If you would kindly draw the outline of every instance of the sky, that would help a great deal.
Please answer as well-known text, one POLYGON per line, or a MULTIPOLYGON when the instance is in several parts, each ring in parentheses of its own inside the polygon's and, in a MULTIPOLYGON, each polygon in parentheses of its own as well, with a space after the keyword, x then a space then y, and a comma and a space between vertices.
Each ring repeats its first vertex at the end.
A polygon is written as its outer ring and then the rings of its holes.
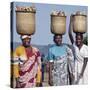
MULTIPOLYGON (((70 44, 70 41, 68 35, 68 30, 70 18, 70 15, 75 13, 76 11, 80 11, 85 13, 87 16, 88 11, 88 7, 87 6, 83 6, 69 5, 52 4, 46 4, 38 3, 34 3, 35 7, 36 7, 36 31, 34 35, 32 37, 31 43, 33 44, 40 45, 44 45, 53 44, 53 34, 51 33, 50 26, 50 15, 53 10, 62 11, 64 11, 67 17, 66 20, 66 33, 67 34, 63 35, 63 43, 67 43, 70 44)), ((13 42, 21 42, 20 37, 20 36, 21 35, 17 34, 16 29, 16 16, 15 7, 18 6, 32 6, 33 4, 33 3, 18 2, 14 2, 13 7, 13 25, 12 23, 13 27, 13 42)), ((73 36, 75 35, 73 32, 73 36)))

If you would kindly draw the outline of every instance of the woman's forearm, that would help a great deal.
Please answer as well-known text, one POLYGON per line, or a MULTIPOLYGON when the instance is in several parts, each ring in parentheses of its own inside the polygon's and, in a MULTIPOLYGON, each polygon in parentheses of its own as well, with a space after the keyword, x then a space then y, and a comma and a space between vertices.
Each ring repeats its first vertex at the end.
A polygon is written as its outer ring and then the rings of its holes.
POLYGON ((73 22, 72 18, 72 14, 70 17, 70 19, 69 30, 68 29, 69 37, 70 38, 72 45, 74 42, 73 35, 72 34, 73 28, 72 24, 73 22))
POLYGON ((81 73, 82 77, 83 76, 86 66, 87 66, 88 58, 84 58, 84 61, 81 73))

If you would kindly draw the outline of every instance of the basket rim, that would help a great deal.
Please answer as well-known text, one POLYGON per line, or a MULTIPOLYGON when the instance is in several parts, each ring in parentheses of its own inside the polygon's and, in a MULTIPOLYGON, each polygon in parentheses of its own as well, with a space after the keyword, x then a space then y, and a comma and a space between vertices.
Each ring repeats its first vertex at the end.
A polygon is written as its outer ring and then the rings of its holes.
POLYGON ((87 15, 73 15, 75 14, 71 15, 72 16, 83 16, 87 17, 87 15))
POLYGON ((36 13, 36 11, 16 11, 17 14, 17 12, 22 13, 36 13))
POLYGON ((50 16, 59 17, 68 17, 66 16, 62 16, 56 15, 52 15, 50 16))

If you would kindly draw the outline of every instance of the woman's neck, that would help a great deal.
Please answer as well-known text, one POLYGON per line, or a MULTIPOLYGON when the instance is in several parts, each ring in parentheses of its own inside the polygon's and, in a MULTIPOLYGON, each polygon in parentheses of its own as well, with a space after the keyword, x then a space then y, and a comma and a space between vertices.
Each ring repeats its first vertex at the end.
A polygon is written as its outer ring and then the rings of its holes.
POLYGON ((80 50, 83 45, 83 42, 82 44, 78 46, 79 50, 80 50))

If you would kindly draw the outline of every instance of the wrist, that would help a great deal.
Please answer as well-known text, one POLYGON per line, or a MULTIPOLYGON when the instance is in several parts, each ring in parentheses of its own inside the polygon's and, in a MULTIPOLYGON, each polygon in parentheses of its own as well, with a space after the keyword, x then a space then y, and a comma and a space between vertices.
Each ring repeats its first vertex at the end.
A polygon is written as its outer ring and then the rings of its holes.
POLYGON ((80 76, 83 76, 83 73, 80 73, 80 76))
POLYGON ((19 81, 19 77, 16 77, 16 81, 19 81))

